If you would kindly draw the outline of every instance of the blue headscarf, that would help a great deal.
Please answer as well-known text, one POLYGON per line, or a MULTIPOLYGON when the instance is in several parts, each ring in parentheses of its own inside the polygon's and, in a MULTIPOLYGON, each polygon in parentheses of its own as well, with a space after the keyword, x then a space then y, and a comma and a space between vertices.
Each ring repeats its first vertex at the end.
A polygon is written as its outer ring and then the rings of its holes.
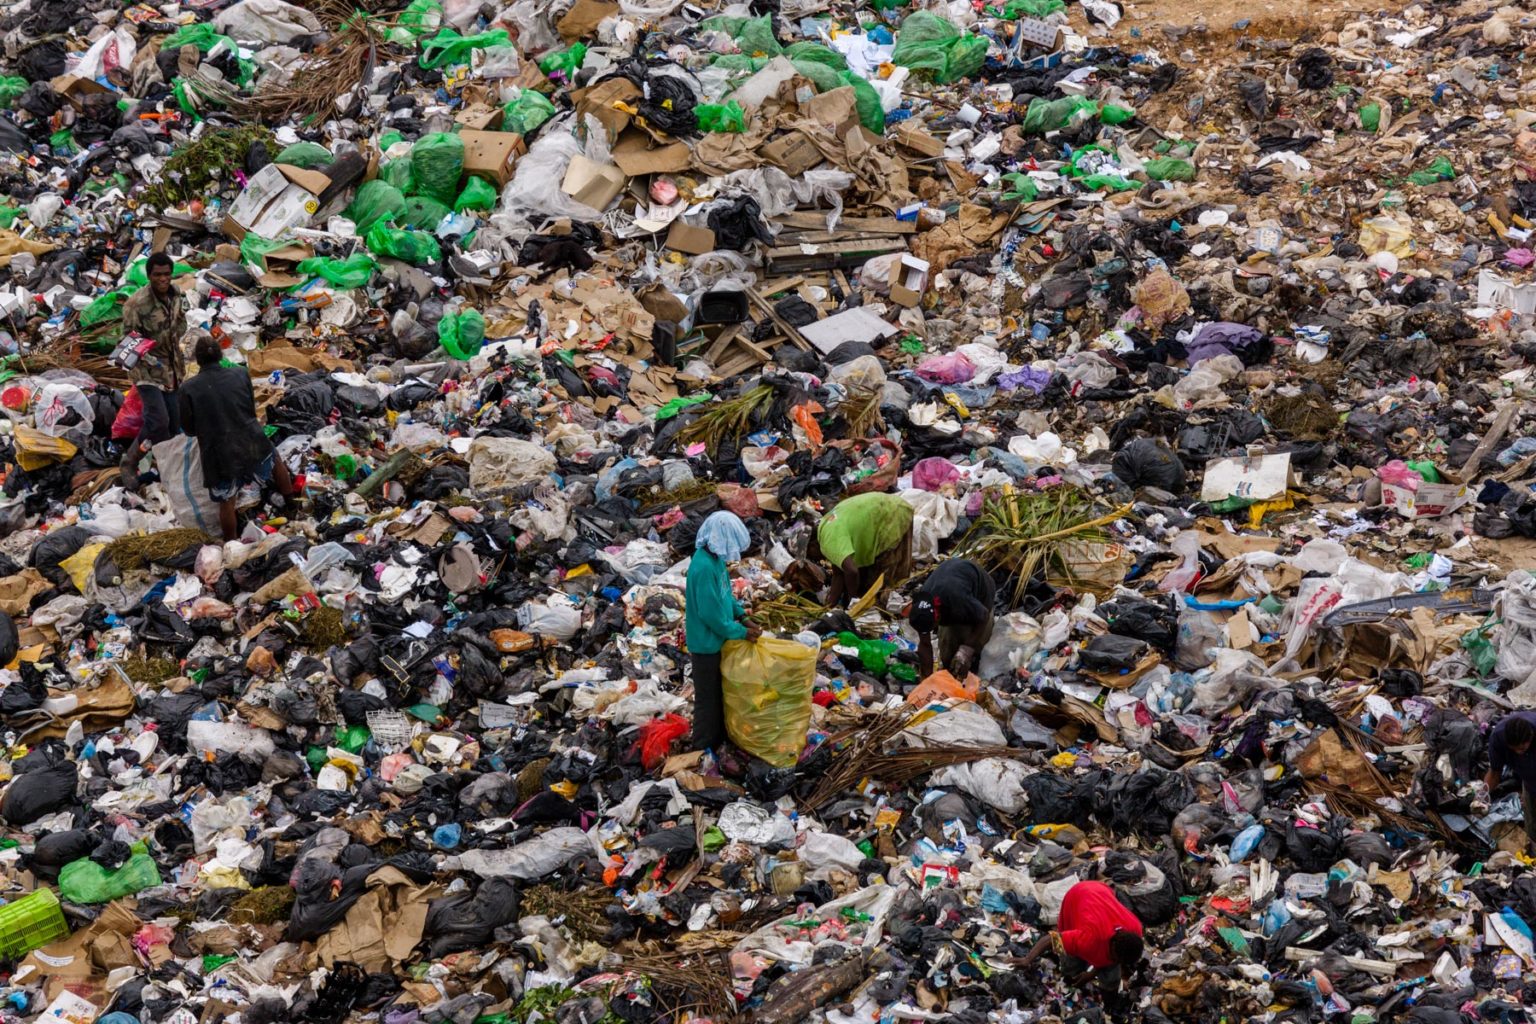
POLYGON ((696 535, 696 549, 707 550, 726 563, 738 561, 751 542, 751 537, 744 523, 735 513, 722 510, 709 515, 700 526, 696 535))

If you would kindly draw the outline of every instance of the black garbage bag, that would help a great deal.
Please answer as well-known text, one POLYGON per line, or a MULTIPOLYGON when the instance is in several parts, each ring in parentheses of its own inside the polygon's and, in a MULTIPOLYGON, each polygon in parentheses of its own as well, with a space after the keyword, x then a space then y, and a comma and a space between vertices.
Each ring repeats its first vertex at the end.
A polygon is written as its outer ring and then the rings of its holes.
POLYGON ((142 622, 136 630, 136 634, 145 641, 168 644, 176 646, 189 646, 195 643, 197 638, 184 618, 173 609, 161 604, 156 604, 149 607, 142 622))
POLYGON ((1102 605, 1099 614, 1109 622, 1111 633, 1141 640, 1154 647, 1171 652, 1176 645, 1178 633, 1178 614, 1169 602, 1158 602, 1128 598, 1120 598, 1102 605))
POLYGON ((354 385, 343 385, 335 391, 335 402, 344 415, 363 418, 379 416, 384 412, 385 403, 376 390, 370 387, 354 385))
POLYGON ((1296 76, 1299 86, 1304 89, 1313 90, 1326 89, 1334 83, 1334 74, 1331 55, 1321 48, 1313 47, 1304 52, 1296 62, 1296 76))
POLYGON ((37 840, 32 854, 25 863, 33 873, 52 881, 57 879, 58 872, 67 864, 86 857, 95 849, 100 840, 99 834, 83 829, 72 829, 46 834, 37 840))
POLYGON ((77 526, 70 526, 48 532, 32 549, 29 561, 30 566, 37 569, 50 583, 67 588, 71 593, 75 592, 74 585, 66 571, 61 568, 60 564, 78 552, 91 537, 85 528, 77 526))
POLYGON ((517 919, 519 912, 519 897, 515 886, 510 880, 494 878, 486 880, 473 894, 467 891, 452 894, 433 901, 429 907, 423 930, 423 943, 428 957, 434 959, 456 952, 488 945, 496 929, 517 919))
POLYGON ((1185 486, 1185 469, 1178 457, 1165 443, 1148 438, 1136 438, 1116 452, 1112 462, 1113 474, 1130 488, 1155 487, 1176 495, 1181 494, 1185 486))
POLYGON ((1081 650, 1080 657, 1082 666, 1087 670, 1099 672, 1117 672, 1132 669, 1147 653, 1150 647, 1144 640, 1112 633, 1095 637, 1081 650))
POLYGON ((714 231, 717 250, 744 251, 754 240, 767 244, 773 242, 773 237, 762 220, 761 208, 755 199, 743 196, 716 206, 709 213, 706 221, 709 228, 714 231))
POLYGON ((22 672, 22 678, 8 685, 0 693, 0 717, 9 717, 37 709, 48 699, 48 691, 43 675, 37 671, 22 672))
POLYGON ((301 942, 317 939, 343 920, 350 909, 366 892, 366 880, 377 865, 365 864, 343 869, 318 858, 309 858, 300 863, 294 888, 298 897, 292 908, 285 937, 288 941, 301 942))
POLYGON ((1391 864, 1396 856, 1383 836, 1375 832, 1357 832, 1344 837, 1343 847, 1348 858, 1363 867, 1375 864, 1385 867, 1391 864))
POLYGON ((1341 844, 1335 836, 1318 828, 1300 827, 1293 820, 1288 824, 1286 832, 1286 850, 1300 871, 1312 873, 1323 872, 1339 859, 1341 844))
POLYGON ((1077 788, 1073 781, 1048 772, 1040 772, 1026 778, 1021 785, 1029 801, 1030 820, 1037 821, 1081 824, 1087 822, 1087 808, 1077 797, 1077 788))
POLYGON ((63 809, 74 803, 77 780, 77 766, 68 759, 62 749, 50 747, 49 762, 12 779, 0 800, 0 817, 10 824, 20 826, 36 820, 46 814, 63 809))
POLYGON ((1135 914, 1144 925, 1157 926, 1173 920, 1179 909, 1179 890, 1174 880, 1157 865, 1130 852, 1117 850, 1106 855, 1103 874, 1112 882, 1117 899, 1135 914))

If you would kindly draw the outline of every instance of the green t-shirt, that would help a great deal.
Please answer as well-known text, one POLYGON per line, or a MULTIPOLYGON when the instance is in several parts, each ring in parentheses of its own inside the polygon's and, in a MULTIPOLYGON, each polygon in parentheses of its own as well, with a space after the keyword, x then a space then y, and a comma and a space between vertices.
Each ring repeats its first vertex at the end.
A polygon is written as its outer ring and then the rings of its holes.
POLYGON ((819 524, 817 536, 824 557, 834 566, 840 566, 851 555, 857 568, 865 568, 902 542, 911 527, 913 512, 912 506, 898 496, 878 492, 855 496, 840 502, 819 524))

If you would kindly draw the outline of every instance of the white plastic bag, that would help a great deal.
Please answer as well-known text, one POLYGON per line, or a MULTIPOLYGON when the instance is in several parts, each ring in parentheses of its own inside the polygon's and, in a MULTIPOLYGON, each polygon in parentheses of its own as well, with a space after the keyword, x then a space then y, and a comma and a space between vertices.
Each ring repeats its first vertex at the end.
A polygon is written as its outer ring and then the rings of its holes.
POLYGON ((1043 633, 1041 626, 1034 618, 1023 612, 1011 612, 995 623, 992 637, 982 650, 976 671, 982 680, 992 680, 1010 674, 1025 666, 1042 645, 1043 633))
POLYGON ((68 433, 76 433, 86 437, 93 431, 94 411, 85 393, 75 385, 53 382, 44 385, 37 394, 33 407, 34 422, 39 431, 51 437, 61 437, 68 433), (71 412, 78 414, 80 421, 66 425, 63 423, 71 412))
POLYGON ((203 475, 198 439, 191 437, 179 436, 155 445, 153 449, 154 461, 160 472, 162 485, 170 502, 174 516, 181 527, 199 529, 210 536, 219 537, 222 532, 219 522, 218 505, 209 494, 203 475))
POLYGON ((445 858, 442 865, 445 870, 464 870, 484 878, 508 878, 528 882, 536 881, 553 873, 577 857, 589 854, 598 856, 603 852, 581 829, 573 827, 558 827, 508 849, 468 851, 464 854, 445 858))
POLYGON ((214 28, 240 43, 286 44, 298 37, 317 34, 324 31, 324 26, 316 16, 303 8, 281 0, 243 0, 214 16, 214 28))
POLYGON ((124 28, 117 28, 102 37, 88 49, 71 71, 73 75, 92 80, 97 79, 113 70, 131 67, 138 49, 134 37, 124 28))
POLYGON ((1032 769, 1017 761, 1001 758, 988 758, 977 761, 952 765, 934 772, 929 781, 933 786, 953 786, 1007 815, 1020 814, 1029 803, 1022 782, 1032 773, 1032 769))
POLYGON ((1525 570, 1517 570, 1510 573, 1494 607, 1501 620, 1495 632, 1498 650, 1496 666, 1498 674, 1518 684, 1506 696, 1519 707, 1536 707, 1536 576, 1525 570))

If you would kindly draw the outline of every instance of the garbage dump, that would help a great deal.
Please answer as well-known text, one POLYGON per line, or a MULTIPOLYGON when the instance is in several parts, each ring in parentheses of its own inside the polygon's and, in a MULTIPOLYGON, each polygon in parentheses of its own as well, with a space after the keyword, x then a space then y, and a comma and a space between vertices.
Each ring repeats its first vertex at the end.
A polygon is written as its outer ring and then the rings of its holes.
POLYGON ((1436 1024, 1528 1021, 1536 966, 1536 116, 1529 7, 1475 0, 1298 6, 1067 0, 512 0, 14 0, 0 4, 0 902, 0 1020, 122 1024, 428 1024, 1322 1022, 1436 1024))

